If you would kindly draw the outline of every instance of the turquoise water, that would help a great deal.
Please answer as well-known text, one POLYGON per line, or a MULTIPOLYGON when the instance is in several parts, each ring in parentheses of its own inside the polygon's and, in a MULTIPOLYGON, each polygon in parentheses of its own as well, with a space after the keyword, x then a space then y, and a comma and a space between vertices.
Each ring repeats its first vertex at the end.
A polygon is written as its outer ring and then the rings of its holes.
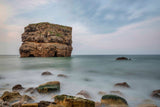
MULTIPOLYGON (((160 55, 126 55, 124 56, 130 58, 133 60, 123 61, 116 61, 115 59, 121 55, 73 55, 72 57, 62 58, 55 57, 53 58, 37 58, 33 57, 29 58, 19 58, 19 56, 0 56, 0 77, 3 79, 0 79, 0 95, 6 90, 11 90, 12 86, 18 84, 22 84, 25 88, 32 87, 36 87, 40 84, 50 81, 57 80, 61 82, 61 91, 54 94, 66 94, 75 95, 81 90, 88 90, 92 97, 91 99, 95 101, 100 101, 101 97, 98 93, 100 91, 104 91, 108 94, 110 94, 110 91, 114 91, 119 90, 125 95, 123 97, 126 99, 131 107, 134 107, 142 101, 146 99, 150 99, 154 101, 158 105, 160 105, 160 101, 156 99, 151 98, 150 95, 153 90, 160 89, 160 55), (127 82, 131 87, 130 89, 116 88, 114 84, 119 82, 127 82), (45 71, 49 71, 53 73, 53 76, 41 76, 41 73, 45 71), (68 75, 68 78, 61 78, 56 76, 59 74, 64 74, 68 75)), ((38 94, 34 95, 31 95, 37 97, 36 101, 43 100, 51 100, 52 102, 51 96, 53 95, 48 96, 44 96, 38 94)))

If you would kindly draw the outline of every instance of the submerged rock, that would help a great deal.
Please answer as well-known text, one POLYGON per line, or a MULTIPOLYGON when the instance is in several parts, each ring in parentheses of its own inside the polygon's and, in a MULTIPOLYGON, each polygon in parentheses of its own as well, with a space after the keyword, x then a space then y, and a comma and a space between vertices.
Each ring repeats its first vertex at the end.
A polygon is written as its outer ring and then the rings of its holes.
POLYGON ((22 102, 26 102, 29 103, 34 102, 33 98, 31 98, 31 97, 27 95, 23 95, 20 101, 22 102))
POLYGON ((20 92, 11 92, 5 91, 1 97, 2 100, 4 101, 11 102, 9 103, 15 102, 20 100, 22 96, 18 93, 20 92))
POLYGON ((106 95, 107 93, 103 91, 99 91, 98 94, 101 95, 106 95))
POLYGON ((23 57, 67 57, 71 56, 72 48, 72 29, 71 27, 54 24, 52 24, 47 22, 43 22, 41 23, 31 24, 26 27, 25 28, 24 32, 22 35, 22 42, 23 42, 19 50, 20 52, 20 56, 23 57))
POLYGON ((95 102, 95 107, 102 107, 101 103, 99 102, 95 102))
POLYGON ((30 94, 33 94, 34 93, 36 89, 32 87, 29 88, 25 90, 26 93, 30 92, 30 94))
POLYGON ((56 76, 61 77, 67 78, 68 76, 64 74, 59 74, 56 76))
POLYGON ((104 95, 103 97, 102 95, 101 102, 102 106, 105 107, 128 107, 128 105, 127 101, 123 98, 119 96, 115 95, 104 95))
POLYGON ((77 92, 77 95, 82 95, 86 98, 91 98, 90 94, 86 91, 85 90, 81 90, 78 94, 77 92))
POLYGON ((119 57, 115 59, 118 60, 132 60, 126 57, 119 57))
POLYGON ((124 82, 122 83, 116 83, 114 86, 118 87, 129 88, 131 87, 127 84, 129 83, 124 82))
POLYGON ((24 89, 24 86, 23 88, 21 84, 18 84, 12 87, 12 91, 19 91, 24 89))
POLYGON ((52 82, 48 82, 44 84, 39 85, 37 88, 36 88, 39 93, 47 93, 57 91, 61 90, 60 89, 60 82, 58 81, 50 81, 52 82))
POLYGON ((159 98, 160 100, 160 90, 154 90, 151 95, 152 97, 159 98))
POLYGON ((159 106, 155 105, 154 101, 148 99, 143 101, 142 100, 142 104, 141 102, 138 106, 135 107, 157 107, 159 106))
POLYGON ((118 95, 117 94, 121 96, 124 96, 122 92, 118 91, 110 91, 110 93, 114 94, 118 95))
POLYGON ((51 72, 47 71, 46 71, 41 74, 42 75, 53 75, 51 72))
POLYGON ((59 95, 55 96, 54 100, 55 98, 55 103, 60 104, 58 105, 63 105, 65 107, 95 107, 95 102, 90 100, 85 99, 72 96, 66 95, 59 95))

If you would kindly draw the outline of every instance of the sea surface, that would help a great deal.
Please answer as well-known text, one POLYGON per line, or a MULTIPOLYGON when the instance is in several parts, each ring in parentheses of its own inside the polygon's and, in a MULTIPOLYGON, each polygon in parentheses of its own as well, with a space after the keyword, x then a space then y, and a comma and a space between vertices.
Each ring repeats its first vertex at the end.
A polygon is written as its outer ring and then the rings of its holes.
MULTIPOLYGON (((26 58, 21 58, 18 56, 0 56, 0 97, 6 90, 10 91, 14 85, 19 84, 26 88, 32 87, 36 87, 39 85, 49 81, 61 81, 61 91, 50 95, 39 95, 38 93, 34 94, 27 94, 34 97, 36 101, 45 100, 53 101, 52 97, 57 94, 61 94, 76 95, 79 91, 84 90, 88 91, 92 97, 91 100, 100 101, 102 96, 98 94, 99 91, 103 91, 110 95, 110 91, 119 91, 123 93, 123 96, 127 101, 131 107, 135 107, 139 104, 144 100, 149 99, 151 100, 160 107, 160 100, 150 97, 151 92, 154 90, 160 89, 160 55, 74 55, 71 57, 60 57, 38 58, 34 57, 26 58), (132 87, 128 89, 114 87, 114 83, 126 82, 132 87), (123 61, 116 61, 115 59, 120 56, 124 56, 132 59, 131 60, 123 61), (54 74, 51 76, 41 76, 41 72, 48 71, 54 74), (65 74, 69 78, 57 77, 58 74, 65 74)), ((27 93, 21 92, 22 95, 27 93)))

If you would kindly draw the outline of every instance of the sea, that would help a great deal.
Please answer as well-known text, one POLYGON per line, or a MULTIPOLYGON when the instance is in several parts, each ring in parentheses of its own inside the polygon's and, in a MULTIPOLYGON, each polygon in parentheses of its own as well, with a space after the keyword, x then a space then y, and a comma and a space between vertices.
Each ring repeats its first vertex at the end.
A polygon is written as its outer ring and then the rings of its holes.
POLYGON ((61 85, 60 91, 52 94, 45 95, 45 94, 41 95, 37 93, 33 94, 21 92, 22 95, 26 94, 31 96, 37 101, 45 100, 46 101, 54 101, 53 97, 60 94, 64 94, 76 96, 76 94, 82 90, 86 90, 91 96, 90 100, 92 100, 96 102, 100 102, 102 95, 98 94, 100 90, 107 93, 105 94, 114 94, 110 91, 120 91, 123 95, 120 96, 126 99, 130 107, 135 107, 141 103, 145 100, 150 101, 160 107, 160 99, 152 98, 151 95, 152 91, 160 89, 160 55, 73 55, 70 57, 46 57, 48 58, 38 57, 20 58, 20 56, 12 55, 1 55, 0 58, 0 97, 4 91, 11 91, 13 86, 17 84, 20 84, 27 89, 27 88, 32 87, 37 87, 41 84, 51 81, 60 81, 61 85), (114 84, 122 82, 127 82, 131 88, 127 88, 115 87, 114 84), (46 71, 50 72, 54 75, 48 76, 42 76, 41 73, 46 71), (116 58, 122 56, 126 57, 132 60, 122 60, 117 61, 116 58), (63 74, 69 76, 66 78, 56 76, 59 74, 63 74))

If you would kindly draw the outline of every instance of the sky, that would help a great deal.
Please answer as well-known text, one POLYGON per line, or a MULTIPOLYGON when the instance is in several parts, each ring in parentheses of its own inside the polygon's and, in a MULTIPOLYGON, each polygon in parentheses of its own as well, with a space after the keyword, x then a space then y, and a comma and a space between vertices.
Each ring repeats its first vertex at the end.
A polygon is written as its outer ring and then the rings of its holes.
POLYGON ((32 23, 47 22, 64 25, 71 26, 73 30, 72 33, 73 49, 72 54, 74 55, 89 54, 93 55, 98 54, 160 54, 160 0, 0 0, 0 55, 19 55, 19 48, 21 44, 21 35, 24 31, 24 27, 32 23))

